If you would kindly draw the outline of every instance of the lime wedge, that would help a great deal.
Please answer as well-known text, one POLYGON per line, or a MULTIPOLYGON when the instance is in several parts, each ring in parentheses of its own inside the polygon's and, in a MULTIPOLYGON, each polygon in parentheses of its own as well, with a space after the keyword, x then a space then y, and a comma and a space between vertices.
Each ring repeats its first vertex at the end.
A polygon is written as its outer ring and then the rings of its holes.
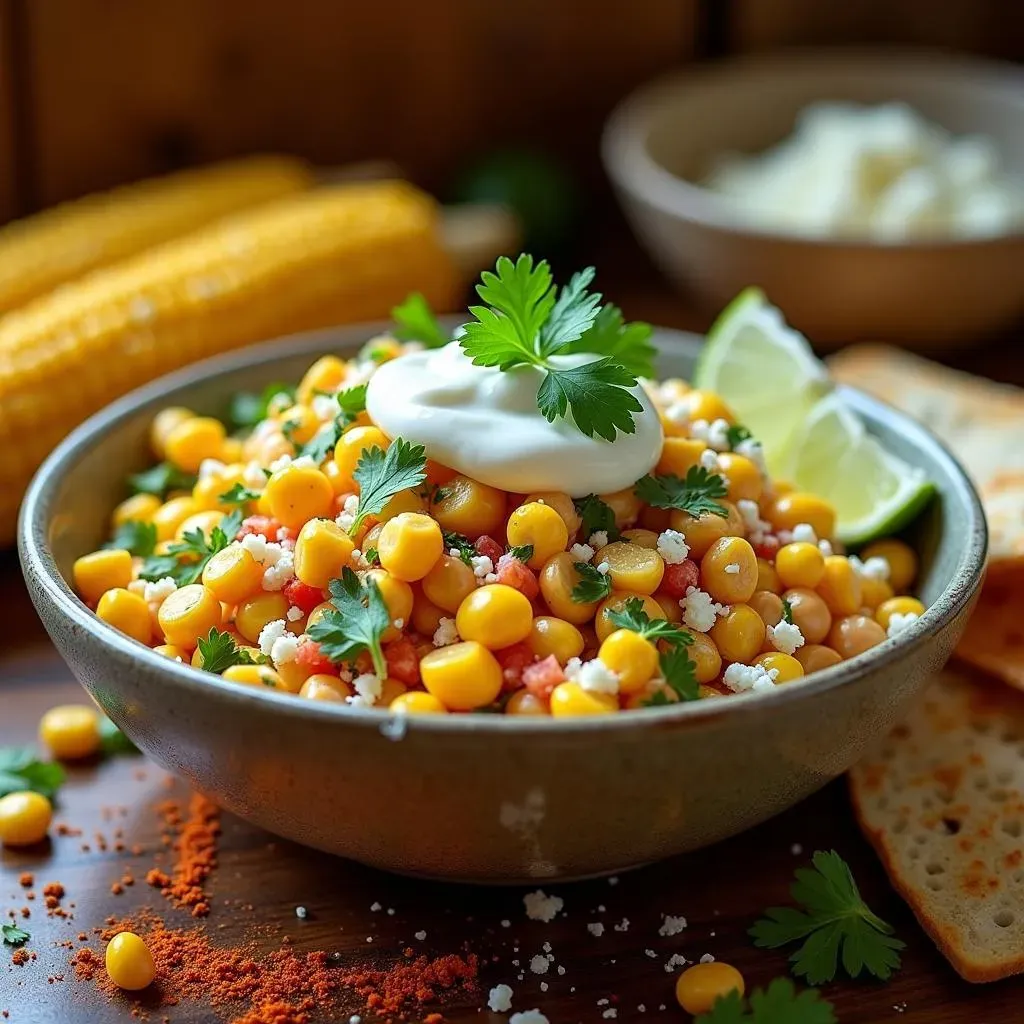
POLYGON ((789 443, 815 404, 832 389, 832 384, 823 365, 814 355, 805 338, 786 324, 779 310, 770 304, 759 289, 749 287, 727 306, 710 329, 694 373, 694 386, 718 393, 735 412, 740 421, 763 445, 771 472, 776 474, 781 471, 789 443))

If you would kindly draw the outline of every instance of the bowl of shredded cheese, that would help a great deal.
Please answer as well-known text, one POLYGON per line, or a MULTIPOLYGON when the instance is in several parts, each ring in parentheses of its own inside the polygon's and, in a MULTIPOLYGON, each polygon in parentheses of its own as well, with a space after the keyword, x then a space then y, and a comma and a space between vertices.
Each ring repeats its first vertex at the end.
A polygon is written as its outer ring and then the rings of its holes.
POLYGON ((717 307, 751 282, 760 285, 797 325, 827 348, 854 339, 883 337, 930 348, 969 344, 980 336, 1005 327, 1024 312, 1024 280, 1017 270, 1024 252, 1024 74, 1007 64, 916 52, 831 50, 797 52, 728 62, 703 71, 675 73, 641 88, 622 103, 609 120, 602 145, 605 165, 635 231, 666 275, 698 300, 717 307))

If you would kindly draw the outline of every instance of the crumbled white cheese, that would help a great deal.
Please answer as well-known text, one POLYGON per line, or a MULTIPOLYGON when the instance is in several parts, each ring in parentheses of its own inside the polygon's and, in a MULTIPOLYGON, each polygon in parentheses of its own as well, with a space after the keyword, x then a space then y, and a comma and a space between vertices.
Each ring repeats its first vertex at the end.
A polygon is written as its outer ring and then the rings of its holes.
POLYGON ((740 565, 737 563, 728 563, 724 568, 724 573, 732 575, 736 575, 740 573, 740 565))
POLYGON ((615 932, 627 932, 630 926, 630 922, 628 918, 623 918, 620 923, 613 926, 615 932))
POLYGON ((564 900, 557 896, 549 896, 541 890, 534 891, 523 896, 527 918, 548 923, 561 911, 564 905, 564 900))
POLYGON ((617 1019, 617 1009, 613 1007, 609 1007, 609 1008, 603 1011, 602 1016, 605 1019, 617 1019))
POLYGON ((665 973, 672 973, 676 967, 680 967, 685 966, 688 962, 685 957, 675 952, 666 962, 664 966, 665 973))
POLYGON ((658 934, 663 937, 669 937, 677 935, 687 928, 687 919, 682 916, 664 915, 664 920, 659 929, 658 934))
POLYGON ((494 564, 489 556, 479 555, 471 557, 471 564, 474 574, 478 581, 484 581, 488 575, 494 575, 494 564))
POLYGON ((295 635, 288 633, 274 641, 270 654, 271 660, 278 666, 292 662, 296 660, 300 639, 295 635))
POLYGON ((744 522, 748 534, 754 543, 761 541, 771 532, 771 524, 760 518, 760 509, 757 502, 747 499, 740 499, 737 503, 737 508, 744 522))
POLYGON ((532 973, 540 975, 546 974, 550 966, 550 961, 546 956, 539 954, 532 957, 529 966, 532 973))
POLYGON ((777 625, 767 627, 767 636, 769 641, 776 650, 788 655, 793 655, 795 651, 804 645, 805 640, 799 627, 794 623, 780 621, 777 625))
POLYGON ((863 561, 855 555, 851 555, 847 557, 855 572, 862 578, 883 581, 887 581, 890 574, 890 567, 888 561, 883 557, 875 556, 863 561))
POLYGON ((601 937, 604 933, 605 929, 605 925, 600 922, 587 923, 587 929, 590 934, 596 937, 601 937))
POLYGON ((691 424, 690 432, 693 437, 706 443, 711 448, 719 452, 728 451, 730 447, 728 437, 728 433, 730 425, 725 419, 720 418, 709 423, 705 420, 696 420, 691 424))
POLYGON ((576 543, 568 550, 572 556, 574 561, 584 562, 589 563, 595 553, 595 549, 588 544, 576 543))
POLYGON ((293 460, 291 456, 287 454, 283 454, 271 462, 268 467, 271 473, 275 473, 291 465, 293 460))
POLYGON ((352 686, 358 696, 364 704, 374 705, 382 693, 383 684, 381 679, 375 673, 362 673, 353 679, 352 686))
MULTIPOLYGON (((274 592, 279 591, 294 578, 294 558, 293 553, 280 548, 280 555, 274 564, 267 567, 264 571, 262 585, 264 590, 274 592)), ((269 548, 276 545, 268 545, 269 548)))
POLYGON ((699 962, 703 964, 714 962, 716 960, 712 954, 706 953, 701 956, 699 962))
POLYGON ((824 557, 831 557, 834 553, 833 547, 830 541, 826 540, 819 540, 818 545, 819 550, 824 557))
POLYGON ((487 1004, 489 1009, 493 1012, 506 1012, 511 1009, 513 992, 512 988, 505 984, 499 984, 490 990, 487 1004))
POLYGON ((427 933, 425 930, 421 930, 414 933, 414 938, 419 941, 423 941, 427 938, 427 933))
POLYGON ((777 669, 766 670, 762 665, 746 665, 738 663, 732 663, 726 670, 723 676, 723 681, 733 692, 760 691, 773 688, 775 684, 775 680, 779 674, 777 669))
POLYGON ((683 611, 683 620, 685 625, 699 632, 708 632, 714 624, 717 616, 726 614, 729 608, 716 602, 705 592, 696 587, 688 587, 685 596, 679 602, 680 606, 683 611))
POLYGON ((887 629, 887 637, 892 638, 898 636, 910 627, 920 616, 916 613, 900 613, 896 612, 891 614, 887 629))
POLYGON ((717 473, 720 468, 718 454, 711 448, 706 448, 701 454, 698 460, 698 465, 711 473, 717 473))
POLYGON ((267 479, 265 472, 259 462, 255 461, 250 461, 245 467, 243 474, 242 481, 245 486, 252 490, 262 490, 265 486, 267 479))
POLYGON ((206 458, 201 461, 199 467, 197 476, 199 480, 205 480, 209 478, 222 475, 227 467, 225 463, 217 459, 211 458, 206 458))
POLYGON ((276 565, 285 557, 291 558, 291 555, 281 543, 269 542, 260 534, 246 534, 241 541, 242 547, 250 553, 256 562, 265 567, 271 567, 276 565))
POLYGON ((286 614, 286 617, 289 622, 295 622, 301 620, 304 616, 302 609, 296 606, 290 606, 286 614))
POLYGON ((318 468, 316 463, 311 456, 305 455, 293 459, 291 465, 296 468, 318 468))
POLYGON ((610 570, 610 564, 606 561, 601 561, 596 567, 598 572, 603 575, 607 575, 610 570))
POLYGON ((817 534, 811 525, 806 523, 800 523, 795 525, 792 531, 792 541, 804 543, 817 544, 818 540, 817 534))
POLYGON ((336 524, 343 530, 347 532, 351 530, 355 522, 358 511, 359 499, 357 495, 349 495, 344 502, 342 511, 335 519, 336 524))
POLYGON ((311 405, 313 411, 318 420, 323 421, 331 420, 337 415, 339 407, 336 398, 328 395, 318 394, 313 397, 311 405))
POLYGON ((763 476, 767 475, 767 469, 763 446, 760 441, 753 438, 748 438, 734 445, 733 451, 737 454, 749 459, 758 469, 763 476))
POLYGON ((454 618, 446 617, 440 617, 438 626, 433 635, 432 643, 436 647, 444 647, 458 642, 459 636, 454 618))
POLYGON ((682 533, 668 528, 658 536, 656 548, 658 553, 666 564, 680 564, 689 556, 689 548, 682 533))
POLYGON ((607 531, 600 530, 591 534, 588 540, 588 544, 596 550, 608 546, 609 540, 607 531))
POLYGON ((147 581, 141 579, 137 579, 129 582, 126 589, 130 592, 142 597, 144 597, 146 588, 148 585, 147 581))
POLYGON ((146 602, 159 605, 169 596, 176 591, 177 585, 175 581, 172 577, 168 576, 160 579, 154 582, 146 582, 144 587, 143 596, 146 602))
POLYGON ((685 426, 689 421, 690 408, 689 403, 682 401, 674 401, 665 408, 664 416, 672 423, 679 426, 685 426))
POLYGON ((508 1024, 550 1024, 549 1020, 542 1012, 537 1009, 533 1009, 522 1012, 513 1014, 509 1019, 508 1024))
POLYGON ((284 619, 277 619, 267 623, 260 632, 257 643, 262 654, 270 658, 275 642, 285 636, 287 632, 286 623, 284 619))
POLYGON ((607 667, 598 657, 582 664, 578 659, 570 659, 567 663, 564 670, 567 679, 575 681, 585 690, 598 693, 617 694, 619 690, 619 675, 607 667))

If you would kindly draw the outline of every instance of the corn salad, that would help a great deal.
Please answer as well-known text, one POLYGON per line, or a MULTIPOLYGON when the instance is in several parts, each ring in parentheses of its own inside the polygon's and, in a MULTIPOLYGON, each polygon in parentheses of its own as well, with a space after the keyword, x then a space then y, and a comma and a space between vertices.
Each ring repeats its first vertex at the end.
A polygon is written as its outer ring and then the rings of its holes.
POLYGON ((909 592, 918 566, 913 549, 896 539, 877 542, 853 557, 834 540, 836 511, 823 499, 767 477, 761 450, 717 395, 692 389, 684 381, 645 382, 666 435, 654 475, 623 491, 574 499, 565 493, 507 494, 431 461, 419 447, 385 436, 365 411, 365 383, 378 366, 418 346, 384 337, 374 339, 351 361, 327 355, 314 362, 296 389, 235 399, 247 412, 230 423, 183 408, 164 408, 151 424, 154 468, 133 478, 135 493, 113 510, 111 544, 74 563, 76 590, 102 620, 162 654, 242 685, 268 687, 303 698, 421 715, 481 711, 553 717, 591 715, 772 689, 854 657, 896 635, 925 611, 909 592), (699 515, 658 503, 658 481, 704 480, 711 502, 699 515), (387 466, 408 483, 374 504, 370 473, 387 466))

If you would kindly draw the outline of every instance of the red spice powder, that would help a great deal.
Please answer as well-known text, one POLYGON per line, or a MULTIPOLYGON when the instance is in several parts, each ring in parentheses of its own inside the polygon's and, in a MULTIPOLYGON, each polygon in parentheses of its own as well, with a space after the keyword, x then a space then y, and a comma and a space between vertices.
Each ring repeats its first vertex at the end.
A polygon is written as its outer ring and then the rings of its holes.
POLYGON ((31 888, 34 883, 34 875, 29 872, 22 872, 19 877, 19 884, 25 888, 31 888))
POLYGON ((65 894, 65 890, 63 886, 60 882, 50 882, 45 885, 43 889, 44 896, 48 897, 52 897, 58 900, 62 899, 65 894))
POLYGON ((162 802, 157 809, 164 821, 163 844, 172 846, 176 855, 171 874, 155 870, 150 871, 145 878, 149 884, 160 889, 162 894, 176 907, 191 910, 194 917, 201 917, 209 913, 209 897, 203 886, 217 862, 217 839, 220 832, 220 808, 199 794, 193 794, 190 799, 186 818, 182 817, 180 803, 171 800, 162 802))
POLYGON ((28 962, 31 958, 29 952, 22 948, 16 950, 11 957, 12 963, 16 965, 21 966, 28 962))

